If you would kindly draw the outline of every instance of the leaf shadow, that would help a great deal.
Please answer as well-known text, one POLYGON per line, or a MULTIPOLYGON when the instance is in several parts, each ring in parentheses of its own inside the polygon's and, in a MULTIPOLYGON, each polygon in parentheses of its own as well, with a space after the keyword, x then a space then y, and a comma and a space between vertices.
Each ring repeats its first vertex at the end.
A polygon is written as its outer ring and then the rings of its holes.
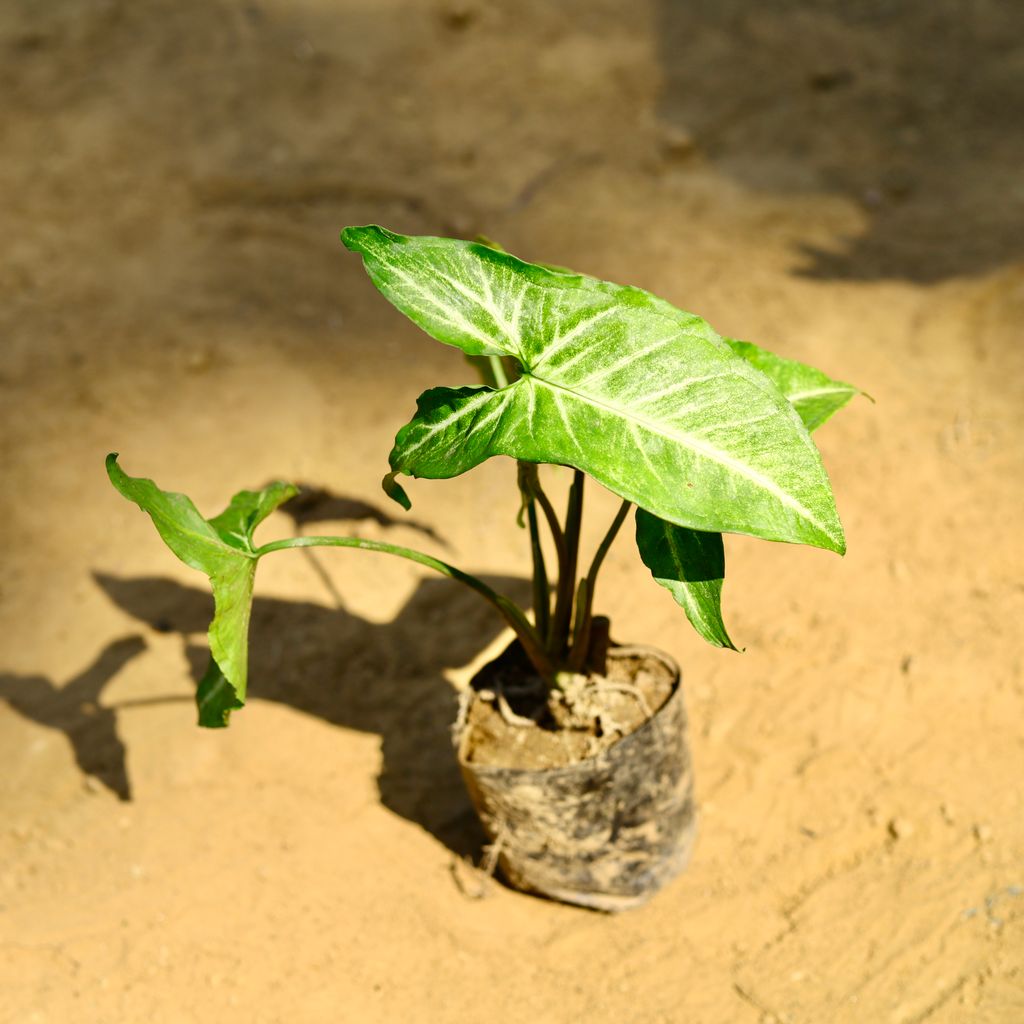
MULTIPOLYGON (((372 622, 343 608, 268 597, 255 597, 251 619, 249 699, 278 702, 338 726, 380 735, 383 765, 377 783, 384 806, 423 827, 458 855, 478 852, 484 836, 464 790, 449 735, 457 711, 457 697, 442 670, 468 663, 502 631, 502 621, 472 593, 441 579, 423 579, 395 618, 387 623, 372 622)), ((208 592, 159 577, 124 578, 95 572, 96 583, 115 605, 155 631, 180 634, 193 680, 198 683, 206 666, 205 633, 212 616, 213 602, 208 592)), ((529 597, 529 583, 516 578, 484 577, 490 585, 521 602, 529 597)))
POLYGON ((280 506, 279 510, 291 519, 297 530, 316 524, 339 521, 371 521, 383 527, 403 526, 446 546, 444 540, 431 526, 407 517, 398 519, 388 514, 376 505, 363 500, 335 493, 327 489, 300 482, 298 495, 280 506))
POLYGON ((26 719, 64 733, 72 748, 77 765, 85 776, 96 780, 124 802, 132 799, 132 793, 126 765, 125 748, 117 729, 117 708, 99 703, 102 692, 127 664, 146 649, 145 641, 137 634, 109 642, 88 667, 62 685, 57 685, 49 678, 39 675, 0 674, 0 697, 26 719))

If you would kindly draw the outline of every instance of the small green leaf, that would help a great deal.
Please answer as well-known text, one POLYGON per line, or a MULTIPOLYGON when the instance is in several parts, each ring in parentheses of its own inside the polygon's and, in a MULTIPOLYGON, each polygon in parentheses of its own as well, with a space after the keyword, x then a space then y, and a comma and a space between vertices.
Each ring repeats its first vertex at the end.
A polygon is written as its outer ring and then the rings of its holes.
POLYGON ((226 542, 248 553, 254 553, 253 536, 254 529, 277 508, 298 493, 298 489, 293 485, 278 481, 257 492, 246 490, 237 493, 231 500, 224 512, 210 520, 210 524, 226 542))
POLYGON ((728 634, 721 615, 721 592, 724 579, 724 548, 721 534, 701 532, 675 526, 639 508, 636 513, 636 539, 641 558, 659 584, 668 589, 699 634, 714 646, 737 649, 728 634))
POLYGON ((161 490, 151 479, 130 477, 122 471, 115 452, 106 458, 107 474, 118 491, 149 514, 161 536, 181 561, 209 576, 216 610, 208 632, 211 654, 211 662, 197 692, 200 725, 211 727, 227 726, 230 711, 244 704, 247 681, 248 628, 257 558, 252 532, 276 508, 299 492, 293 485, 276 482, 259 491, 243 491, 236 494, 223 512, 207 521, 186 495, 161 490))
POLYGON ((732 351, 705 321, 643 291, 524 262, 483 245, 442 238, 400 236, 374 226, 344 230, 344 244, 362 254, 367 272, 386 298, 432 336, 471 355, 514 357, 522 375, 505 387, 486 389, 435 389, 422 396, 416 418, 399 433, 391 459, 392 472, 431 478, 454 477, 496 454, 534 462, 571 465, 587 473, 615 493, 667 521, 698 530, 738 532, 770 539, 810 544, 841 552, 845 543, 828 480, 813 441, 789 404, 767 376, 732 351))
POLYGON ((382 481, 382 487, 386 494, 395 501, 407 511, 411 510, 411 502, 406 491, 396 480, 397 472, 391 472, 386 474, 382 481))

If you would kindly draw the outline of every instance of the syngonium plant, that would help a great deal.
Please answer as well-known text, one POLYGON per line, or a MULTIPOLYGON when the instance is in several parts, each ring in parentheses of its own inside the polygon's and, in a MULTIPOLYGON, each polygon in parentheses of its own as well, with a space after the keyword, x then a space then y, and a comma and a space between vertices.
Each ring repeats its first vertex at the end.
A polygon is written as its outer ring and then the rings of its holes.
POLYGON ((206 520, 186 496, 162 491, 149 479, 128 477, 111 454, 106 467, 114 487, 149 514, 165 542, 182 561, 209 576, 216 606, 209 634, 211 661, 197 692, 200 725, 220 727, 245 700, 249 617, 257 562, 271 552, 297 547, 326 546, 362 548, 410 559, 472 587, 502 615, 535 669, 550 688, 561 688, 567 675, 602 670, 608 621, 594 616, 595 583, 605 555, 633 505, 638 553, 658 583, 669 590, 699 634, 711 644, 736 650, 721 617, 725 531, 843 552, 846 544, 827 476, 810 433, 859 392, 802 363, 778 357, 751 343, 722 338, 703 319, 638 288, 616 285, 557 267, 526 263, 489 242, 398 235, 377 226, 345 228, 341 241, 360 256, 372 281, 390 302, 437 341, 460 348, 484 378, 483 386, 431 389, 420 396, 414 417, 397 433, 383 489, 408 510, 411 502, 397 477, 452 478, 499 454, 517 460, 522 519, 528 524, 533 566, 533 617, 479 579, 432 556, 383 542, 353 537, 289 537, 257 546, 253 530, 297 490, 281 482, 235 495, 225 512, 206 520), (590 476, 623 500, 585 573, 579 565, 585 477, 590 476), (561 518, 541 485, 540 465, 568 467, 573 471, 566 511, 561 518), (543 523, 558 565, 552 579, 544 559, 543 523))

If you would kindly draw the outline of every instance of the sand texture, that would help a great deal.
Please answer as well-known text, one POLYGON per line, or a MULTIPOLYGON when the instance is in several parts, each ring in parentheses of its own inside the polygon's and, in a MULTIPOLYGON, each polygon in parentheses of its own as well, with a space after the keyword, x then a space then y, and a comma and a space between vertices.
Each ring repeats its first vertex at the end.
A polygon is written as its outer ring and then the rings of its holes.
MULTIPOLYGON (((1012 3, 535 0, 10 0, 0 5, 0 646, 0 1021, 12 1024, 365 1024, 562 1024, 1014 1024, 1024 1020, 1024 444, 1024 132, 1024 6, 1012 3), (356 550, 277 553, 260 566, 252 625, 250 703, 226 732, 197 730, 191 703, 211 608, 203 578, 172 558, 146 518, 113 491, 102 472, 105 453, 214 513, 235 490, 283 477, 325 491, 299 515, 274 514, 259 536, 342 531, 424 548, 528 602, 528 537, 516 525, 515 467, 501 458, 451 482, 412 482, 409 515, 379 491, 392 438, 425 388, 474 382, 458 352, 434 343, 388 306, 337 240, 341 226, 371 222, 409 233, 489 235, 517 254, 644 287, 706 317, 719 331, 812 363, 869 391, 816 433, 848 534, 849 555, 728 537, 724 613, 742 655, 708 648, 642 565, 626 528, 608 556, 596 601, 617 640, 661 646, 682 665, 701 827, 691 867, 643 909, 611 917, 480 884, 462 858, 480 858, 482 841, 449 746, 458 685, 505 642, 498 619, 473 594, 410 565, 356 550)), ((588 491, 584 550, 593 551, 618 502, 595 486, 588 491)))

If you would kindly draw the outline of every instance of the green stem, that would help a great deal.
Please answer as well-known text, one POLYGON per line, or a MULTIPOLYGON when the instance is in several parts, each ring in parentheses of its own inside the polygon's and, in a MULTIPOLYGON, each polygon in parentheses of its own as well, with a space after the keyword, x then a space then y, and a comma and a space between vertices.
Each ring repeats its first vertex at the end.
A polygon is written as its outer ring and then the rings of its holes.
POLYGON ((539 635, 519 608, 509 599, 495 591, 481 580, 438 559, 414 550, 382 542, 359 538, 326 536, 300 536, 271 542, 260 547, 252 554, 257 557, 279 550, 320 546, 346 547, 381 552, 401 557, 425 566, 470 587, 496 608, 515 633, 526 654, 545 680, 552 680, 556 671, 546 652, 539 635))
POLYGON ((534 622, 536 630, 540 637, 545 637, 549 628, 550 612, 550 602, 549 585, 544 556, 541 544, 535 501, 531 499, 526 507, 529 525, 533 568, 533 586, 534 622))
POLYGON ((575 671, 580 671, 587 660, 589 652, 591 629, 593 618, 593 603, 597 576, 603 562, 631 506, 629 501, 624 500, 596 552, 587 575, 580 584, 570 666, 575 671))
POLYGON ((509 382, 501 357, 497 355, 490 355, 488 358, 495 383, 497 388, 501 389, 507 387, 509 382))
POLYGON ((589 580, 585 577, 580 580, 576 595, 576 604, 573 628, 572 646, 569 654, 568 665, 570 671, 577 672, 581 671, 586 659, 586 652, 589 646, 590 620, 588 612, 590 606, 589 593, 589 580))
POLYGON ((559 568, 559 579, 561 579, 563 569, 567 560, 567 552, 565 536, 553 505, 541 486, 538 477, 534 482, 534 492, 536 499, 539 503, 548 523, 556 551, 559 568))
POLYGON ((565 558, 561 565, 557 589, 555 609, 548 637, 547 650, 559 660, 568 648, 577 571, 585 475, 577 468, 569 492, 564 534, 565 546, 565 558))

